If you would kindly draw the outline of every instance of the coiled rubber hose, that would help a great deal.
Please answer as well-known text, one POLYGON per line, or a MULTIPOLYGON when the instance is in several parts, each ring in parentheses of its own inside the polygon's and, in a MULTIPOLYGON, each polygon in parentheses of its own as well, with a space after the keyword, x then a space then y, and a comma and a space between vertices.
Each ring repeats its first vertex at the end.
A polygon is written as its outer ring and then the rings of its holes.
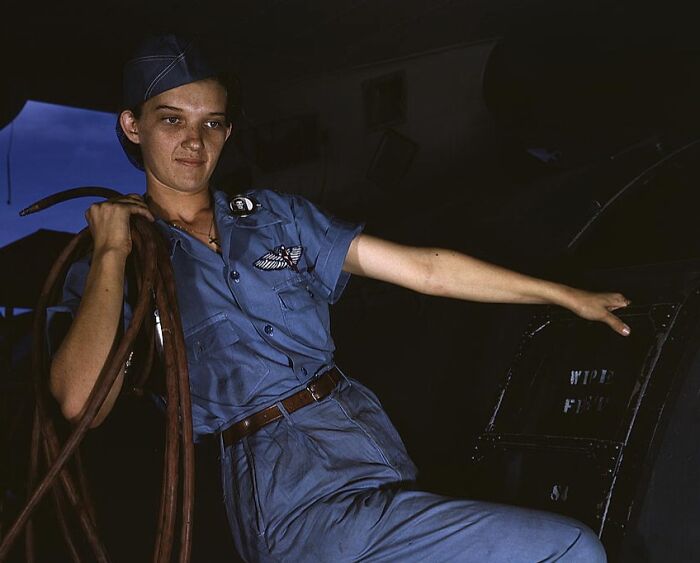
MULTIPOLYGON (((133 214, 131 221, 132 251, 128 260, 135 271, 137 297, 131 321, 122 336, 119 331, 80 419, 73 427, 65 443, 61 444, 50 409, 49 380, 50 361, 47 350, 46 310, 59 296, 67 270, 75 259, 90 251, 92 240, 88 228, 84 229, 73 238, 53 265, 46 280, 34 312, 32 366, 35 399, 28 484, 28 500, 0 544, 0 562, 6 559, 14 542, 26 526, 26 562, 35 563, 34 532, 31 520, 32 513, 47 492, 51 489, 59 523, 68 551, 74 561, 111 561, 96 529, 94 509, 89 495, 79 452, 79 446, 119 374, 132 353, 138 334, 147 342, 140 374, 133 381, 134 390, 141 390, 150 375, 156 353, 156 335, 162 334, 162 358, 167 400, 164 474, 160 505, 159 523, 152 561, 159 563, 169 562, 176 555, 181 563, 190 560, 194 493, 194 454, 188 369, 174 279, 167 244, 160 232, 145 218, 133 214), (81 554, 67 520, 71 511, 77 518, 92 555, 85 560, 81 554), (176 532, 179 493, 180 521, 179 553, 174 555, 176 532), (39 466, 47 467, 45 475, 39 479, 39 466), (160 320, 160 334, 155 325, 156 318, 160 320)), ((19 213, 26 215, 70 199, 88 196, 110 198, 123 197, 119 192, 107 188, 83 187, 63 191, 41 200, 19 213)))

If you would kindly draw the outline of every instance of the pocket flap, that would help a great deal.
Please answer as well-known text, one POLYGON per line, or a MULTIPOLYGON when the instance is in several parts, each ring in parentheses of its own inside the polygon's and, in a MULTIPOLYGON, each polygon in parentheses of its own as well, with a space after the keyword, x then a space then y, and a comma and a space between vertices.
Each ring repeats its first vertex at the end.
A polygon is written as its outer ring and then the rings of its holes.
POLYGON ((219 314, 200 323, 191 329, 185 337, 188 351, 195 359, 210 355, 218 350, 232 345, 240 339, 233 325, 225 314, 219 314))

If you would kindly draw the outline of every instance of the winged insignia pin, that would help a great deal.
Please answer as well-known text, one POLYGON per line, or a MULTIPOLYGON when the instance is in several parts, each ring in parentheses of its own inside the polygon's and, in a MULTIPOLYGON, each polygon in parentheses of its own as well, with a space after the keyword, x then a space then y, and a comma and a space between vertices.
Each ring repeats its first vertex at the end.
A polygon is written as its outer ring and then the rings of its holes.
POLYGON ((265 254, 254 262, 254 266, 259 269, 267 271, 284 269, 288 268, 298 273, 297 265, 303 252, 303 246, 298 246, 286 247, 282 245, 265 254))

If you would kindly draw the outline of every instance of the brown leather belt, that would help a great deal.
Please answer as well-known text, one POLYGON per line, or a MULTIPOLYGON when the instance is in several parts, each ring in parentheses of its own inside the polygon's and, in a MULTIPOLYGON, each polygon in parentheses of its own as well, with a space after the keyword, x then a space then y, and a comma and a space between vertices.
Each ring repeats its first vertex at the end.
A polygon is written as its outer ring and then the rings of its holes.
MULTIPOLYGON (((304 407, 314 402, 320 401, 332 392, 341 380, 341 376, 335 367, 308 384, 306 388, 280 401, 287 413, 291 413, 304 407)), ((225 429, 221 433, 224 444, 228 446, 257 431, 264 426, 283 417, 282 411, 276 404, 257 412, 225 429)))

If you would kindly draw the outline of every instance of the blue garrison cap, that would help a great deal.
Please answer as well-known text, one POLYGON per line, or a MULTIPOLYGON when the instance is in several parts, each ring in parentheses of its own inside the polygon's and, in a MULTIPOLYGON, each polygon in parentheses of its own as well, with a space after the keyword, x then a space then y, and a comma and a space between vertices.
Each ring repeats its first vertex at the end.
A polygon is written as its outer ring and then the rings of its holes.
MULTIPOLYGON (((215 76, 217 71, 194 40, 171 34, 151 36, 141 43, 131 59, 125 64, 123 74, 123 107, 133 109, 149 99, 165 91, 193 82, 215 76)), ((125 136, 117 119, 116 129, 117 137, 131 163, 139 169, 144 169, 139 152, 125 136)))

